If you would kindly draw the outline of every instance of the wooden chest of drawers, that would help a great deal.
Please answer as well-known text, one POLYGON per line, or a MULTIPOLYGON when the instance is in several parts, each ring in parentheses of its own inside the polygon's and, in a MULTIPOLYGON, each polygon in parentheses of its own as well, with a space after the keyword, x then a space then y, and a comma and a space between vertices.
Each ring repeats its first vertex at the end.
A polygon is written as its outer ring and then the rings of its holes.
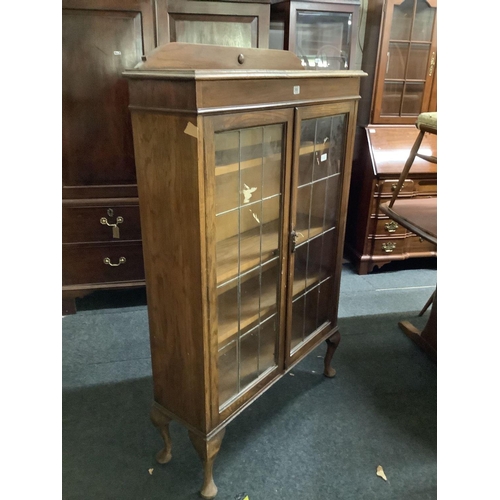
POLYGON ((125 198, 123 199, 63 200, 62 217, 63 239, 62 256, 63 314, 74 313, 74 299, 96 289, 128 288, 145 285, 138 198, 125 198))
MULTIPOLYGON (((399 176, 418 132, 414 126, 378 126, 370 125, 364 129, 364 133, 359 134, 358 157, 354 162, 351 183, 345 250, 346 257, 355 265, 359 274, 365 274, 392 261, 418 257, 427 257, 436 256, 436 249, 434 245, 421 239, 397 224, 379 211, 380 203, 389 200, 396 185, 399 176)), ((417 158, 411 172, 410 177, 401 190, 400 197, 437 197, 437 166, 417 158)), ((437 155, 436 137, 427 134, 422 145, 427 154, 437 155)))

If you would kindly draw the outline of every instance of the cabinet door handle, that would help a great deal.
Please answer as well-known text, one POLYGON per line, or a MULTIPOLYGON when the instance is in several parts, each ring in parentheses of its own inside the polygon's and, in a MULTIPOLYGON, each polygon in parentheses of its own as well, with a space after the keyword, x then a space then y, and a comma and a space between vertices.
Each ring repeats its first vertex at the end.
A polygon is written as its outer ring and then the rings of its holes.
POLYGON ((100 224, 106 225, 112 228, 112 234, 113 238, 118 239, 120 238, 120 234, 118 224, 123 223, 124 219, 120 216, 119 215, 116 219, 116 223, 109 223, 106 217, 102 217, 100 220, 100 224))
MULTIPOLYGON (((391 185, 391 191, 395 191, 397 187, 397 183, 395 183, 391 185)), ((405 188, 405 184, 403 183, 401 187, 401 190, 405 188)))
POLYGON ((121 265, 122 264, 126 263, 126 258, 124 257, 120 257, 118 263, 114 264, 112 263, 110 258, 109 257, 105 257, 103 260, 104 264, 108 265, 112 267, 117 267, 121 265))

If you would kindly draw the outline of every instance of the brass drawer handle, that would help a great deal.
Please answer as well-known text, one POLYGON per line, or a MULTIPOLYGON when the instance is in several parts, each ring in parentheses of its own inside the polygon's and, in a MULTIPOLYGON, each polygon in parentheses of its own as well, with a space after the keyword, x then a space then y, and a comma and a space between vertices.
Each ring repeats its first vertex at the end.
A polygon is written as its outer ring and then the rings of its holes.
POLYGON ((386 223, 385 222, 385 227, 386 231, 390 233, 394 233, 399 227, 399 226, 395 221, 391 221, 386 223))
POLYGON ((118 263, 116 264, 111 263, 111 259, 109 257, 105 257, 103 260, 104 264, 108 265, 112 267, 117 267, 122 264, 126 263, 126 258, 124 257, 120 257, 118 263))
POLYGON ((103 225, 106 225, 110 227, 112 227, 112 234, 113 238, 118 239, 120 238, 120 234, 118 224, 123 223, 124 219, 120 216, 119 215, 116 219, 116 223, 109 223, 106 217, 102 217, 99 222, 103 225))
MULTIPOLYGON (((391 191, 395 191, 397 187, 397 183, 395 183, 391 185, 391 191)), ((401 189, 404 189, 405 188, 405 184, 403 183, 401 187, 401 189)))
POLYGON ((393 251, 396 247, 396 243, 391 242, 389 243, 383 243, 382 246, 384 252, 389 253, 393 252, 393 251))

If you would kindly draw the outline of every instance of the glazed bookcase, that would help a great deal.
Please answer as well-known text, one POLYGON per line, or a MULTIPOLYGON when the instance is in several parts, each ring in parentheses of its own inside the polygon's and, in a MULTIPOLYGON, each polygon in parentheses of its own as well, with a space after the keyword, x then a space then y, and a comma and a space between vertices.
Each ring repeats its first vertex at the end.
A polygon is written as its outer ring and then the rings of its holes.
POLYGON ((156 49, 145 62, 124 73, 129 82, 146 279, 154 390, 152 418, 160 430, 166 445, 156 458, 163 464, 172 458, 168 426, 172 418, 184 424, 204 464, 205 477, 201 495, 212 499, 217 491, 212 476, 212 466, 228 423, 323 340, 328 342, 324 375, 336 374, 329 364, 340 339, 337 323, 338 298, 353 139, 361 71, 306 71, 292 52, 172 43, 156 49))

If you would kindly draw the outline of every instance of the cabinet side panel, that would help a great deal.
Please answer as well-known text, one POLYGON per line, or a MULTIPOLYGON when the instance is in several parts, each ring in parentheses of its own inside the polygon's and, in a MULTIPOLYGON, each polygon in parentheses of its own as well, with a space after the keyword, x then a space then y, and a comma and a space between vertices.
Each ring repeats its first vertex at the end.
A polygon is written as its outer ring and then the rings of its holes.
POLYGON ((202 271, 198 169, 197 138, 184 132, 196 129, 196 116, 132 113, 134 135, 146 281, 155 401, 188 424, 202 431, 206 430, 205 411, 205 396, 203 328, 202 271))

